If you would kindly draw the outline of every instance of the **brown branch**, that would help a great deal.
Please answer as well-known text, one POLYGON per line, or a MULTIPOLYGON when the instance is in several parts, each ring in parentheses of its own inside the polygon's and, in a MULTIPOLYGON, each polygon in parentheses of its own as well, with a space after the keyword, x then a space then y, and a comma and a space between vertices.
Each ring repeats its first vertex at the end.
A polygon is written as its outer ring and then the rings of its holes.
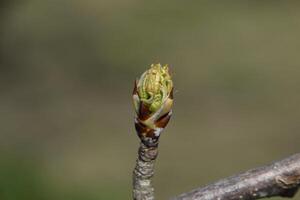
POLYGON ((182 194, 176 197, 171 200, 252 200, 275 196, 288 197, 293 197, 296 193, 300 184, 300 153, 289 157, 285 159, 274 163, 270 165, 250 170, 246 172, 224 179, 212 184, 205 187, 196 189, 186 193, 182 194))

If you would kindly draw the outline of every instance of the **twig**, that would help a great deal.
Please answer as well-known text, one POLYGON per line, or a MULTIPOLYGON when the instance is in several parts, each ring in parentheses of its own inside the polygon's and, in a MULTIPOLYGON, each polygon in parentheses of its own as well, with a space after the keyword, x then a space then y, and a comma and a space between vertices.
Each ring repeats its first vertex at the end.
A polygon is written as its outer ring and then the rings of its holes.
POLYGON ((139 80, 136 81, 133 92, 133 100, 136 112, 135 121, 135 126, 138 136, 141 141, 136 164, 133 174, 133 200, 154 200, 154 189, 151 183, 151 179, 154 174, 154 163, 158 153, 158 144, 161 133, 168 123, 172 114, 173 96, 173 83, 169 73, 169 69, 167 65, 163 66, 159 64, 152 64, 149 70, 143 73, 139 80))
POLYGON ((274 163, 270 165, 250 170, 246 172, 224 179, 212 184, 205 187, 196 189, 186 193, 184 193, 172 199, 173 200, 252 200, 275 196, 288 197, 293 197, 296 193, 300 185, 300 153, 289 157, 285 159, 274 163))
POLYGON ((154 174, 154 164, 158 153, 157 146, 153 147, 148 147, 142 143, 140 143, 140 147, 138 153, 138 158, 136 162, 136 166, 133 172, 133 195, 134 199, 139 200, 153 200, 154 198, 154 189, 151 183, 151 179, 154 174))

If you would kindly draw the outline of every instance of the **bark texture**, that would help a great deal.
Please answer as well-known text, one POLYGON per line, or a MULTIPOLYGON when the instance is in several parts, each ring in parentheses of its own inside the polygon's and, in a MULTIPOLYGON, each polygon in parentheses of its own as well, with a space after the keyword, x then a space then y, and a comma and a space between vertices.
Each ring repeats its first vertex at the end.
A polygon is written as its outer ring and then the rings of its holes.
POLYGON ((252 200, 275 196, 288 197, 293 197, 296 193, 300 185, 300 154, 296 154, 283 160, 274 163, 270 165, 250 170, 246 172, 224 179, 212 184, 205 187, 196 189, 186 193, 182 194, 176 197, 171 200, 252 200))
POLYGON ((153 177, 154 173, 154 168, 155 160, 158 154, 158 150, 156 146, 149 147, 144 144, 141 141, 140 146, 138 152, 138 158, 136 162, 136 166, 133 172, 133 196, 134 200, 154 200, 154 189, 151 183, 151 178, 153 177))

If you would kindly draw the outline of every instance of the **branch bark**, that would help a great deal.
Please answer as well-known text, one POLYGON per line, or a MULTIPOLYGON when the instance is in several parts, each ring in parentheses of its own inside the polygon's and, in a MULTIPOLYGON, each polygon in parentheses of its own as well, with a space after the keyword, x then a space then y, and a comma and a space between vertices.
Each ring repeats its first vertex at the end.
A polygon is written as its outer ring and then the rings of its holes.
POLYGON ((205 187, 196 189, 186 193, 184 193, 172 199, 173 200, 252 200, 275 196, 288 197, 293 197, 296 193, 300 185, 300 153, 269 165, 254 169, 248 171, 219 181, 205 187))
POLYGON ((133 172, 133 199, 136 200, 154 200, 154 189, 151 182, 151 178, 153 177, 154 173, 154 168, 155 160, 158 154, 158 151, 157 146, 149 147, 144 144, 141 141, 140 146, 138 152, 138 157, 137 159, 135 168, 133 172))

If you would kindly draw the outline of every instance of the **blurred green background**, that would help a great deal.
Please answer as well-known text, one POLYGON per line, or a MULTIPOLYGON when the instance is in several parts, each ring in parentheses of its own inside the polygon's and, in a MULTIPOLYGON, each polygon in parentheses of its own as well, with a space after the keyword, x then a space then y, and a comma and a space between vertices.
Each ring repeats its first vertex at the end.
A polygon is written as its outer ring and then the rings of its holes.
MULTIPOLYGON (((157 199, 166 199, 180 193, 242 171, 277 160, 299 151, 300 141, 300 104, 300 1, 185 1, 95 0, 25 0, 1 0, 0 8, 0 200, 98 200, 131 199, 131 176, 137 154, 138 140, 133 127, 134 112, 131 100, 133 81, 152 63, 168 63, 171 68, 176 88, 173 118, 161 138, 154 182, 157 199)), ((300 199, 299 193, 294 199, 300 199)))

